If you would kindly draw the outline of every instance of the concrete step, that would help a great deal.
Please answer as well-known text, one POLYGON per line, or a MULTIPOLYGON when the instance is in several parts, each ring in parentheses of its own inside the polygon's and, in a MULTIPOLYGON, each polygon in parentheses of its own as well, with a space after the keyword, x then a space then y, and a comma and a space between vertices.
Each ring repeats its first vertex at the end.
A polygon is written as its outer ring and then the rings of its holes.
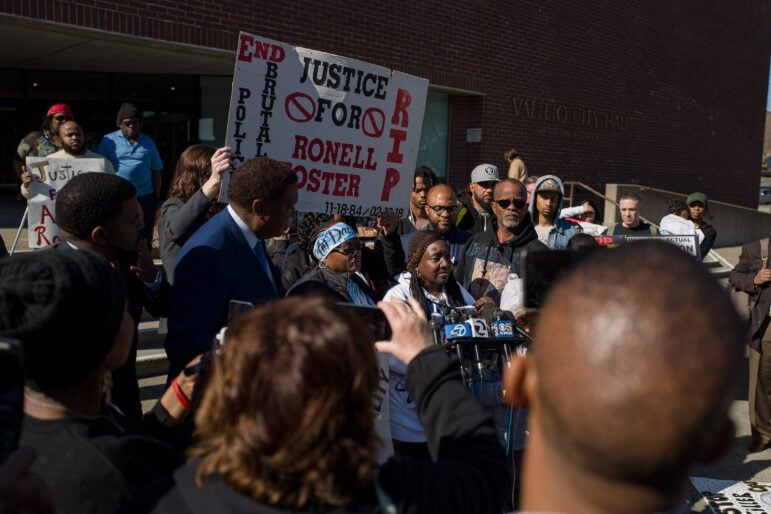
POLYGON ((164 347, 165 334, 158 334, 158 327, 159 323, 156 319, 155 321, 146 321, 140 322, 138 330, 138 348, 136 364, 138 377, 141 379, 161 375, 165 378, 168 371, 168 362, 164 347))

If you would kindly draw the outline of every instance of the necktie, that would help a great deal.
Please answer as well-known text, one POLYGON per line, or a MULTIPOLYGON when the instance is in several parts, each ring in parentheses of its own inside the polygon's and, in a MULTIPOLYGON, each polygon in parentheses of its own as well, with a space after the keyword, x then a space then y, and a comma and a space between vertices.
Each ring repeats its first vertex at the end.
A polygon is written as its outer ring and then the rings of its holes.
POLYGON ((269 280, 274 291, 277 293, 278 291, 275 284, 273 274, 270 266, 268 261, 267 252, 265 245, 263 240, 258 240, 253 249, 261 267, 265 273, 269 280))

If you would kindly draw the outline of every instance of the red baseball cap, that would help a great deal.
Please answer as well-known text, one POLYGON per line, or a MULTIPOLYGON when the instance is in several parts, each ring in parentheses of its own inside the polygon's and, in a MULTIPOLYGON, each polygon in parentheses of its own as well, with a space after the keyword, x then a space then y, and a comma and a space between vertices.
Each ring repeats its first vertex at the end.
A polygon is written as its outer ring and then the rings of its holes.
POLYGON ((73 114, 71 108, 67 104, 61 103, 57 103, 49 108, 48 113, 47 111, 47 116, 52 116, 58 114, 64 114, 73 118, 73 114))

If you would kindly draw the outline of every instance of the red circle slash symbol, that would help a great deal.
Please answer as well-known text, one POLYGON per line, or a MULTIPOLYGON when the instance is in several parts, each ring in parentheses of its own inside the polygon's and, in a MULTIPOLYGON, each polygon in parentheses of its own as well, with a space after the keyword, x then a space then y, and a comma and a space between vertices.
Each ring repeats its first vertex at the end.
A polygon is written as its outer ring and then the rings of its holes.
POLYGON ((380 137, 383 133, 385 122, 385 115, 383 111, 379 109, 370 107, 364 113, 362 119, 362 130, 365 135, 374 138, 380 137))
POLYGON ((309 121, 315 116, 316 104, 312 97, 307 94, 299 92, 295 92, 287 96, 285 103, 285 112, 290 119, 296 122, 303 123, 309 121))

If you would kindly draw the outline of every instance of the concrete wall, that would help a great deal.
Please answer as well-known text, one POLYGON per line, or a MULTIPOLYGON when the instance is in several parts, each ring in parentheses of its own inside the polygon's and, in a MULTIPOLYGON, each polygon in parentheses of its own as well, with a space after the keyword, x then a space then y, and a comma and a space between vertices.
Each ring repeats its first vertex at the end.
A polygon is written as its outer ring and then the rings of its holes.
MULTIPOLYGON (((714 226, 717 231, 717 236, 715 248, 737 246, 753 240, 758 240, 771 235, 771 214, 740 206, 717 201, 709 200, 708 222, 714 226)), ((643 199, 642 216, 658 225, 662 217, 668 213, 667 203, 670 198, 678 197, 685 200, 687 194, 678 193, 631 184, 606 184, 605 195, 617 202, 621 194, 635 192, 643 199)), ((608 226, 620 221, 618 209, 610 202, 606 201, 604 212, 604 224, 608 226)))

